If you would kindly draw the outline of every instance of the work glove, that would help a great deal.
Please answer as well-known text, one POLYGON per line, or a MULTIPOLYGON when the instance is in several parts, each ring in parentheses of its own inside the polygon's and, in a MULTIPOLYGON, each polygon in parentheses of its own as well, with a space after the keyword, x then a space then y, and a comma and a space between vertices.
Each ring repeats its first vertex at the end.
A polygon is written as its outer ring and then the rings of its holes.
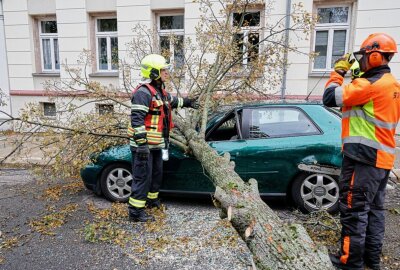
MULTIPOLYGON (((341 75, 344 76, 348 70, 349 70, 352 65, 351 61, 350 60, 350 53, 347 53, 340 58, 335 61, 334 66, 334 70, 341 75)), ((353 60, 352 62, 354 62, 353 60)))
POLYGON ((191 99, 190 102, 190 107, 194 109, 198 109, 199 108, 199 104, 198 99, 191 99))
POLYGON ((149 148, 147 144, 143 144, 145 145, 141 145, 137 147, 136 151, 136 155, 138 159, 143 160, 147 160, 149 156, 150 152, 149 148))
POLYGON ((186 98, 184 103, 184 107, 189 107, 194 109, 198 109, 199 107, 199 103, 197 98, 192 99, 188 98, 186 98))

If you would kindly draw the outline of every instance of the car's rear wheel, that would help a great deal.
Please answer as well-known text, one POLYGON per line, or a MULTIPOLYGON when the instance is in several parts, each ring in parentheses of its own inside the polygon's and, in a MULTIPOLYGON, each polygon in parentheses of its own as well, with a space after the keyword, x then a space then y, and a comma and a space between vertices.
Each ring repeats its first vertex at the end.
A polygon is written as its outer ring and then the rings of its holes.
POLYGON ((311 212, 325 210, 331 213, 336 213, 338 210, 339 188, 337 181, 338 177, 320 173, 301 173, 296 178, 293 183, 291 191, 293 201, 300 210, 304 212, 311 212))
POLYGON ((133 180, 130 166, 128 164, 120 163, 114 163, 105 168, 101 175, 100 182, 101 189, 103 194, 107 199, 111 201, 122 202, 127 202, 129 197, 131 193, 131 189, 132 181, 133 180))

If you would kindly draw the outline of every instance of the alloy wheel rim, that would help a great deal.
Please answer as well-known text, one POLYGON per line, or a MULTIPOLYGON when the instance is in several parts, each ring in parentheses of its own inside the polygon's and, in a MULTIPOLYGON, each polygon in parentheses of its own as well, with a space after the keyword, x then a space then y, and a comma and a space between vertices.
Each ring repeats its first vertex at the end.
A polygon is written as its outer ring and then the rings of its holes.
POLYGON ((107 177, 107 188, 111 195, 115 197, 120 199, 124 199, 129 197, 131 193, 132 175, 129 171, 123 168, 117 168, 110 171, 110 172, 107 177))
POLYGON ((305 178, 301 186, 301 197, 305 205, 309 208, 316 210, 326 210, 333 206, 337 201, 339 197, 339 187, 337 183, 331 176, 323 174, 314 174, 305 178))

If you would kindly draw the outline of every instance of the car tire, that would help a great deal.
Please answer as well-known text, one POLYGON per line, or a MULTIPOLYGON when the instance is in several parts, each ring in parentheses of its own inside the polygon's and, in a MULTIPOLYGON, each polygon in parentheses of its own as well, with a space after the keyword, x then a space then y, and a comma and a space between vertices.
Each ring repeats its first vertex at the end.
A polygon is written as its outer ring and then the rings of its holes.
POLYGON ((296 207, 300 209, 302 212, 307 213, 324 210, 332 214, 338 213, 339 197, 339 189, 337 176, 335 176, 319 173, 304 173, 297 175, 293 182, 291 189, 291 195, 296 207))
POLYGON ((107 199, 113 202, 127 202, 131 193, 132 177, 131 169, 130 165, 122 163, 113 163, 105 168, 102 173, 100 179, 100 185, 102 193, 107 199))

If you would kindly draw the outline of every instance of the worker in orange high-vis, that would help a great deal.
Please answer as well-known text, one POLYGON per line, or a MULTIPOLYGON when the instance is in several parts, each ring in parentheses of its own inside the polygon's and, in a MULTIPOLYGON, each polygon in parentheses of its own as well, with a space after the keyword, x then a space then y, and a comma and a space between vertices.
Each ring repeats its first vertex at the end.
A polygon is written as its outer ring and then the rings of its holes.
POLYGON ((170 65, 163 56, 155 54, 150 54, 143 58, 141 62, 141 74, 143 78, 143 82, 134 89, 132 94, 131 117, 130 125, 128 131, 132 155, 132 171, 133 175, 132 188, 132 192, 128 202, 129 215, 129 219, 134 222, 139 222, 154 221, 154 217, 145 212, 145 207, 151 208, 155 207, 160 208, 159 190, 162 183, 163 163, 163 159, 166 159, 169 142, 169 134, 170 130, 173 126, 171 116, 172 109, 185 107, 198 108, 199 105, 196 99, 183 98, 170 95, 165 89, 165 83, 169 77, 169 69, 170 65))
POLYGON ((323 102, 326 106, 342 108, 342 144, 343 158, 342 169, 339 183, 340 191, 339 205, 342 228, 341 237, 341 250, 338 256, 331 255, 331 261, 338 269, 364 269, 364 265, 372 269, 380 269, 380 258, 385 226, 384 207, 385 191, 390 171, 393 166, 395 158, 395 131, 400 115, 400 85, 392 75, 388 64, 397 50, 396 42, 389 35, 382 33, 376 33, 371 35, 362 43, 360 51, 353 53, 363 73, 359 78, 354 78, 350 84, 343 85, 343 78, 352 64, 347 55, 337 61, 334 66, 335 71, 332 72, 330 78, 326 84, 323 96, 323 102))

